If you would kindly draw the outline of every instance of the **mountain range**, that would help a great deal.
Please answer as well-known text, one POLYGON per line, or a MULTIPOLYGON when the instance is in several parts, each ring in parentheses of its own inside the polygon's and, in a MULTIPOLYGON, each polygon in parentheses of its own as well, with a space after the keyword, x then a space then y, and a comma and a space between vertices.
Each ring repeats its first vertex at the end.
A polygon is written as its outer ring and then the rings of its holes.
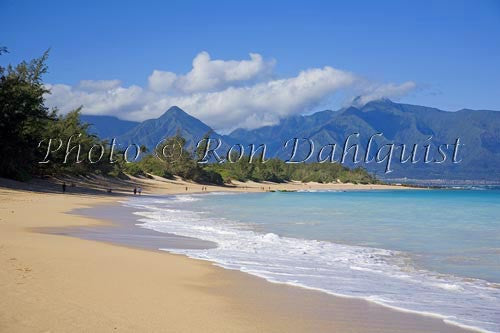
POLYGON ((332 148, 331 144, 336 144, 334 157, 338 162, 342 157, 344 146, 346 150, 353 144, 358 144, 358 163, 353 162, 355 148, 348 150, 344 164, 364 167, 381 178, 443 179, 500 180, 500 111, 462 109, 453 113, 429 107, 398 103, 385 99, 370 102, 360 107, 351 106, 335 111, 327 110, 308 115, 292 116, 281 120, 278 124, 254 129, 237 129, 226 135, 217 134, 209 126, 175 106, 167 110, 162 116, 139 123, 121 120, 111 116, 82 116, 82 120, 91 124, 91 130, 102 138, 116 137, 119 143, 127 145, 133 143, 146 146, 151 150, 164 138, 180 133, 187 141, 187 145, 192 147, 208 133, 212 139, 220 139, 223 144, 219 152, 225 152, 233 144, 242 144, 247 149, 249 144, 259 145, 265 143, 267 147, 266 156, 287 159, 291 157, 293 139, 285 149, 283 145, 288 139, 300 138, 295 161, 299 161, 306 157, 310 149, 310 144, 304 138, 312 140, 314 147, 314 155, 307 161, 317 161, 319 149, 324 146, 322 157, 327 157, 332 148), (415 163, 401 163, 401 144, 405 145, 406 152, 402 158, 410 157, 416 144, 415 163), (394 144, 390 168, 391 172, 387 173, 387 160, 382 160, 390 150, 390 144, 394 144), (370 160, 375 158, 380 149, 379 164, 374 161, 365 164, 365 159, 370 160), (366 156, 366 148, 372 136, 370 152, 366 156), (428 163, 424 163, 427 148, 428 152, 428 163), (443 159, 443 151, 447 159, 442 163, 437 163, 443 159), (459 144, 456 153, 454 147, 459 144), (347 137, 349 142, 345 145, 347 137))

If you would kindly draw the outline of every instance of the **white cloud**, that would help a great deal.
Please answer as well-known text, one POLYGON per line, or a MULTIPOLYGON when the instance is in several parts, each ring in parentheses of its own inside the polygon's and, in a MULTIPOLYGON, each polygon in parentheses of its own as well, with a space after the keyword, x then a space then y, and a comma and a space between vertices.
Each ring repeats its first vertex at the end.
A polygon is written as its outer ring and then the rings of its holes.
POLYGON ((57 84, 53 85, 47 84, 47 88, 51 90, 51 94, 46 96, 47 105, 53 107, 58 107, 64 113, 82 106, 84 107, 83 112, 86 114, 96 114, 94 115, 104 114, 122 116, 143 106, 143 98, 144 92, 142 88, 134 85, 127 88, 119 86, 109 89, 93 90, 89 91, 85 89, 81 89, 80 85, 73 87, 62 84, 57 84))
POLYGON ((116 88, 120 86, 122 81, 118 80, 82 80, 81 82, 80 80, 78 87, 80 90, 89 91, 97 91, 108 90, 116 88))
POLYGON ((156 70, 155 69, 152 74, 148 77, 149 87, 152 91, 159 92, 166 92, 171 90, 177 78, 177 76, 175 73, 156 70))
POLYGON ((374 85, 372 84, 365 88, 363 94, 356 99, 356 104, 361 105, 361 106, 371 101, 383 98, 398 98, 403 96, 407 94, 416 88, 416 83, 412 81, 408 81, 398 85, 393 83, 378 85, 374 85))
POLYGON ((172 92, 191 93, 212 91, 225 88, 225 87, 243 82, 260 79, 265 77, 271 73, 275 63, 275 60, 264 61, 261 55, 254 53, 250 53, 250 60, 243 60, 239 61, 233 60, 226 61, 222 60, 212 60, 209 54, 205 51, 198 54, 193 60, 192 64, 193 68, 190 72, 184 75, 178 75, 172 72, 154 70, 148 79, 150 89, 157 92, 172 92))
POLYGON ((275 79, 271 77, 275 61, 265 61, 260 54, 250 54, 250 60, 212 60, 207 52, 202 52, 194 58, 192 70, 186 74, 155 70, 148 78, 148 88, 136 86, 122 87, 119 80, 96 81, 84 80, 74 87, 62 84, 48 85, 52 92, 47 98, 47 105, 58 106, 64 113, 83 104, 83 112, 89 114, 102 114, 115 115, 124 119, 143 120, 157 117, 174 104, 218 130, 225 130, 238 127, 253 128, 276 123, 284 117, 311 111, 330 97, 340 91, 362 90, 364 94, 361 98, 364 103, 376 98, 401 96, 416 87, 413 82, 407 82, 400 85, 368 83, 352 73, 327 66, 323 68, 314 68, 302 71, 297 75, 289 78, 275 79))

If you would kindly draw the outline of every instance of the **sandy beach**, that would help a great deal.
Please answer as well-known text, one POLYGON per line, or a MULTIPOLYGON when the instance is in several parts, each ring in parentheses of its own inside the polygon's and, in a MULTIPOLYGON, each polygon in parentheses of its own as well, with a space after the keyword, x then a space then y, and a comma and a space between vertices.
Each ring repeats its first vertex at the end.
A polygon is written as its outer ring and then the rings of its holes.
MULTIPOLYGON (((95 219, 70 213, 79 208, 116 205, 120 209, 118 202, 128 195, 133 184, 141 184, 145 194, 165 194, 202 192, 202 185, 177 180, 133 179, 127 182, 95 181, 75 181, 66 194, 59 193, 58 183, 51 185, 44 182, 25 184, 0 180, 0 260, 2 267, 0 273, 0 332, 7 332, 107 332, 111 331, 188 332, 451 332, 467 331, 445 323, 440 319, 396 311, 361 300, 336 297, 318 292, 269 282, 237 271, 224 270, 209 263, 163 252, 51 234, 43 229, 83 226, 113 225, 112 219, 95 219), (107 189, 112 189, 112 194, 107 194, 107 189)), ((207 186, 207 191, 250 191, 320 189, 332 188, 345 190, 358 189, 403 188, 383 185, 321 184, 288 183, 284 184, 236 183, 233 187, 207 186)))

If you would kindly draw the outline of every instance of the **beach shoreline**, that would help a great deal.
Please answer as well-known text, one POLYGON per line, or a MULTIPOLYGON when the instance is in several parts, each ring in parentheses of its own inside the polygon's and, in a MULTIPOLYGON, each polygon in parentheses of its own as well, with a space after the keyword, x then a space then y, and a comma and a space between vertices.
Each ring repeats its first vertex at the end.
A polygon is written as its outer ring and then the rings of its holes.
MULTIPOLYGON (((138 248, 132 244, 118 245, 42 232, 48 228, 63 229, 78 226, 110 226, 109 220, 85 217, 71 213, 75 209, 112 205, 119 210, 118 202, 123 196, 79 194, 67 195, 0 188, 1 206, 0 234, 1 258, 7 268, 1 272, 0 286, 3 297, 0 303, 0 330, 15 331, 30 331, 37 330, 64 331, 69 329, 103 331, 115 330, 130 331, 142 330, 159 331, 167 327, 175 331, 217 331, 226 330, 246 332, 261 331, 318 332, 329 331, 370 332, 467 332, 457 326, 446 324, 441 319, 392 310, 363 300, 345 299, 320 292, 279 284, 272 284, 262 279, 239 272, 223 269, 206 262, 164 252, 138 248)), ((164 189, 159 189, 165 184, 153 184, 143 183, 146 192, 158 194, 176 194, 189 192, 184 188, 197 185, 179 182, 164 189)), ((261 191, 258 186, 248 184, 238 191, 261 191)))

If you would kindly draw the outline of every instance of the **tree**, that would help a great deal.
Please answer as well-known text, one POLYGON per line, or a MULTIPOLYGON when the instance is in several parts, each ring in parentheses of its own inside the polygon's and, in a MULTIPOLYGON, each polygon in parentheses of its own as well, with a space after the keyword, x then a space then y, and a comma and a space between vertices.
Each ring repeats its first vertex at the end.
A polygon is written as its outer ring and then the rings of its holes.
MULTIPOLYGON (((40 157, 37 147, 38 143, 41 138, 47 123, 55 115, 47 110, 44 104, 44 94, 49 92, 42 83, 42 77, 47 71, 46 61, 48 56, 48 50, 41 57, 28 62, 24 61, 14 67, 10 65, 6 68, 0 66, 0 175, 7 177, 19 179, 28 179, 36 165, 35 161, 40 157)), ((4 47, 1 52, 7 52, 4 47)))
POLYGON ((45 154, 49 148, 49 140, 53 140, 51 143, 52 147, 49 158, 47 159, 48 163, 40 164, 35 173, 52 174, 59 174, 61 173, 81 175, 91 173, 98 173, 106 175, 114 169, 115 165, 109 162, 109 152, 110 148, 107 142, 101 140, 96 136, 89 133, 89 124, 83 123, 80 119, 81 107, 64 115, 60 115, 56 117, 51 121, 47 123, 40 148, 45 154))

